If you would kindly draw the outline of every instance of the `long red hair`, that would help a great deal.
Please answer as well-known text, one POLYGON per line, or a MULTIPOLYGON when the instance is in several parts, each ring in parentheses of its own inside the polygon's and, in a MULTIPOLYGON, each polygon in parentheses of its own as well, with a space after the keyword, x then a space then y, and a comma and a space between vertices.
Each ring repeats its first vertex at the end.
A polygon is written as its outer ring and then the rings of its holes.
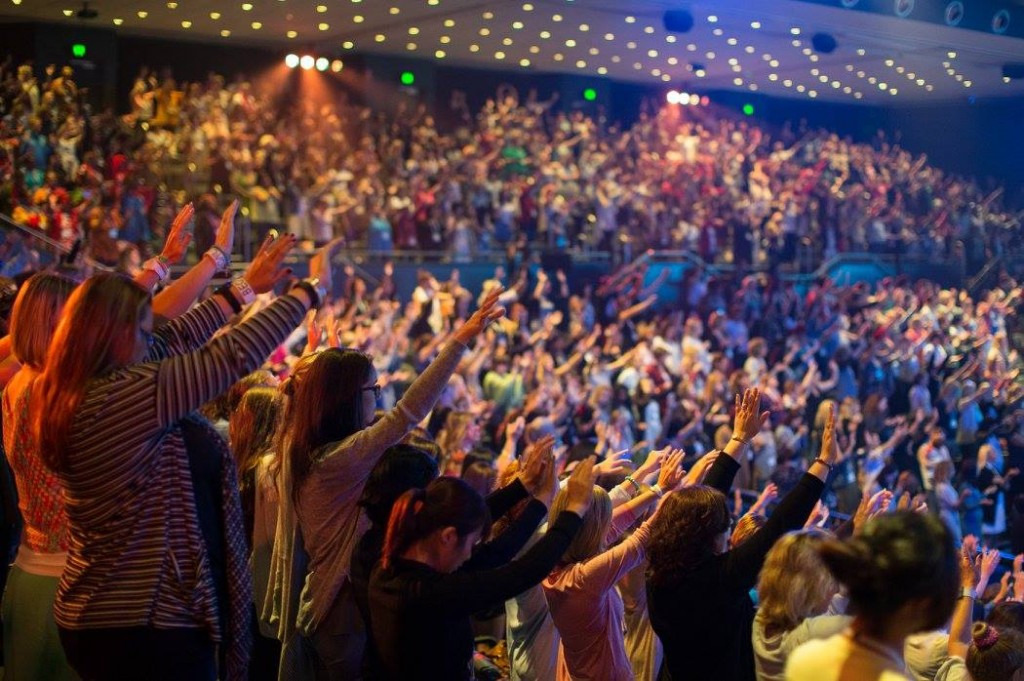
POLYGON ((50 345, 44 366, 33 395, 33 429, 43 460, 51 469, 60 472, 66 469, 69 438, 74 417, 91 381, 131 362, 135 351, 136 337, 141 318, 150 301, 150 293, 123 275, 103 273, 90 278, 72 293, 64 309, 50 345))

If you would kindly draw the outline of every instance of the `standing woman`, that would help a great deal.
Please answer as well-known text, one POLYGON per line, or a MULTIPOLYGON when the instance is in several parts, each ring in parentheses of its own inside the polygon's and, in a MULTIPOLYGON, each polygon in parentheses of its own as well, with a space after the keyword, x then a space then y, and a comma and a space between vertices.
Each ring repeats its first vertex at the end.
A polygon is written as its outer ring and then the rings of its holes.
POLYGON ((726 495, 740 466, 738 460, 769 415, 759 413, 760 394, 757 389, 747 389, 741 402, 737 395, 735 423, 731 439, 715 460, 702 485, 684 488, 667 496, 652 523, 647 578, 648 604, 653 628, 663 643, 665 656, 662 677, 679 680, 692 679, 746 680, 755 678, 752 638, 754 610, 749 593, 754 586, 768 551, 779 537, 789 531, 801 528, 821 495, 826 477, 837 458, 834 429, 834 413, 830 412, 820 454, 801 479, 781 501, 765 525, 737 547, 728 550, 731 522, 726 495))
MULTIPOLYGON (((268 292, 287 275, 280 265, 295 243, 293 236, 267 240, 245 274, 179 319, 154 332, 149 291, 118 275, 98 274, 73 293, 63 313, 32 398, 33 431, 43 459, 62 484, 69 525, 68 559, 57 590, 54 613, 69 662, 84 678, 216 679, 216 644, 224 642, 227 660, 222 676, 231 680, 244 678, 248 658, 250 589, 240 517, 224 517, 225 526, 211 527, 198 502, 219 492, 225 501, 238 492, 233 468, 209 453, 224 447, 221 441, 195 439, 214 431, 191 427, 189 414, 258 366, 322 298, 316 279, 300 282, 290 293, 215 340, 208 339, 258 293, 268 292), (209 541, 208 531, 223 533, 220 545, 209 541), (211 480, 213 469, 224 478, 211 480)), ((315 258, 310 270, 327 278, 326 258, 315 258)))
POLYGON ((438 356, 411 385, 395 408, 371 425, 380 391, 372 359, 362 352, 331 348, 305 358, 297 367, 284 392, 290 396, 285 420, 279 520, 268 599, 263 608, 263 619, 278 626, 283 647, 281 676, 307 678, 312 673, 319 679, 359 679, 366 637, 349 578, 353 553, 369 522, 357 504, 372 470, 387 449, 398 442, 429 413, 457 367, 468 344, 505 312, 497 303, 502 290, 498 287, 485 298, 480 308, 453 335, 438 356), (311 656, 314 670, 302 670, 301 665, 311 656), (300 649, 307 641, 311 650, 299 655, 300 649))
MULTIPOLYGON (((12 311, 11 334, 13 358, 20 367, 5 387, 3 397, 4 448, 14 477, 24 529, 3 603, 5 678, 11 681, 75 678, 61 646, 53 611, 54 598, 67 556, 70 540, 62 488, 58 477, 46 467, 32 433, 31 399, 38 379, 44 367, 51 340, 75 283, 61 276, 46 272, 34 275, 22 286, 12 311)), ((214 254, 209 254, 156 297, 153 310, 164 317, 179 317, 217 270, 214 254)), ((168 265, 178 262, 184 255, 190 239, 188 227, 193 212, 190 205, 181 210, 170 227, 168 240, 160 256, 148 262, 134 281, 150 289, 162 280, 168 265)), ((229 249, 233 234, 233 209, 225 213, 217 238, 217 257, 221 256, 222 244, 229 249)))

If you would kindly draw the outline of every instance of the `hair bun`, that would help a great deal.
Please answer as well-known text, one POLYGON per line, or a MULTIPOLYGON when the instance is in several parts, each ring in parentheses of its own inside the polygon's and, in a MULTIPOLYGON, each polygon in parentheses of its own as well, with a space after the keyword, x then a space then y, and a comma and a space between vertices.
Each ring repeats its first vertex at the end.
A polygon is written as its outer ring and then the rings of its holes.
POLYGON ((981 650, 986 650, 998 643, 1000 636, 998 631, 995 627, 983 622, 973 624, 972 637, 974 645, 981 650))

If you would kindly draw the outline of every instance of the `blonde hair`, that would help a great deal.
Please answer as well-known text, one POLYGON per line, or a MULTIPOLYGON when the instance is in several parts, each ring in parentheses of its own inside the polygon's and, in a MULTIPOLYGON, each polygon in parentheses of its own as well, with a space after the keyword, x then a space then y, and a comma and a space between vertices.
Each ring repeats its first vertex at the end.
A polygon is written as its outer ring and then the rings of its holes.
POLYGON ((58 473, 66 468, 68 439, 75 414, 91 381, 131 362, 134 356, 138 331, 142 317, 151 300, 149 292, 123 275, 102 272, 89 279, 72 293, 57 325, 33 399, 33 428, 44 462, 58 473))
POLYGON ((747 513, 737 521, 730 538, 730 548, 736 547, 744 542, 765 525, 767 521, 765 517, 757 514, 747 513))
MULTIPOLYGON (((595 485, 593 501, 583 519, 583 523, 565 552, 560 563, 564 565, 586 561, 600 553, 605 548, 605 539, 611 522, 612 506, 609 494, 602 488, 595 485)), ((549 517, 552 523, 568 504, 567 489, 561 489, 552 504, 549 517)))
POLYGON ((65 304, 75 288, 75 283, 66 277, 51 273, 37 273, 27 280, 19 292, 12 308, 10 322, 10 332, 13 354, 19 363, 36 370, 41 370, 46 360, 47 352, 65 304))
POLYGON ((774 633, 790 631, 807 618, 823 614, 826 610, 831 599, 838 590, 838 583, 820 558, 817 546, 830 535, 820 530, 811 529, 788 533, 778 540, 767 555, 759 577, 758 592, 760 601, 759 615, 763 620, 766 631, 774 633))
POLYGON ((452 411, 447 415, 444 426, 437 436, 437 444, 441 449, 443 458, 447 461, 457 452, 464 450, 464 442, 466 433, 474 418, 472 412, 460 411, 452 411))

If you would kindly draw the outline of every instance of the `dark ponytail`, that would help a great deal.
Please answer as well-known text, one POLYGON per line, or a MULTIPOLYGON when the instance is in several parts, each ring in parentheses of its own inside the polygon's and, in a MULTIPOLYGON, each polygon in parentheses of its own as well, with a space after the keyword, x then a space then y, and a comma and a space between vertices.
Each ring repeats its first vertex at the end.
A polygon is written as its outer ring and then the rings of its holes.
POLYGON ((898 512, 881 516, 869 522, 862 533, 846 541, 832 540, 823 542, 818 551, 822 560, 836 579, 847 587, 851 610, 871 630, 882 626, 907 602, 917 599, 926 600, 925 628, 938 628, 950 617, 954 606, 959 582, 958 556, 949 532, 937 517, 913 512, 898 512))
POLYGON ((985 622, 978 622, 973 625, 972 634, 972 642, 966 657, 966 666, 971 678, 976 681, 1006 681, 1010 679, 1024 677, 1014 675, 1024 668, 1024 634, 1010 628, 999 629, 985 622))
POLYGON ((400 496, 392 508, 382 552, 382 567, 387 570, 392 566, 394 559, 414 543, 445 527, 454 527, 459 537, 465 537, 479 529, 483 530, 482 535, 486 535, 490 526, 490 517, 484 498, 461 479, 446 477, 433 480, 425 489, 410 489, 400 496))

